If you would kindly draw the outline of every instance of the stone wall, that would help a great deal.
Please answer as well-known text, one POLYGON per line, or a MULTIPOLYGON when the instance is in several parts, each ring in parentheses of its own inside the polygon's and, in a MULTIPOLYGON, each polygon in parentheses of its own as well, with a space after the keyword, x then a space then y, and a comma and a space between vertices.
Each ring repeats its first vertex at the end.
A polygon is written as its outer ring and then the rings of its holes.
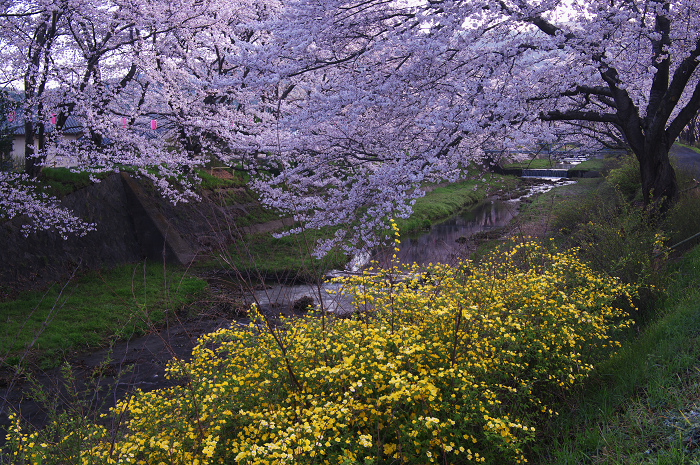
POLYGON ((64 281, 77 267, 81 271, 115 266, 120 264, 139 261, 144 258, 187 264, 205 249, 197 240, 202 234, 215 235, 209 246, 217 246, 226 241, 210 230, 211 219, 223 212, 209 202, 173 206, 161 198, 147 182, 131 178, 124 173, 112 175, 98 183, 70 194, 61 200, 61 204, 86 221, 97 225, 97 229, 82 237, 70 237, 64 241, 55 231, 33 233, 25 238, 20 228, 28 219, 19 217, 0 225, 0 286, 16 289, 42 288, 47 284, 64 281))
POLYGON ((120 175, 114 174, 100 182, 71 194, 61 200, 62 206, 70 209, 86 221, 97 223, 97 230, 89 233, 83 237, 70 237, 64 241, 56 232, 46 231, 34 233, 25 238, 21 231, 21 227, 27 220, 22 217, 17 218, 0 225, 0 283, 11 288, 33 288, 64 279, 79 265, 84 269, 93 269, 103 266, 112 266, 141 258, 138 241, 130 215, 124 188, 120 175))

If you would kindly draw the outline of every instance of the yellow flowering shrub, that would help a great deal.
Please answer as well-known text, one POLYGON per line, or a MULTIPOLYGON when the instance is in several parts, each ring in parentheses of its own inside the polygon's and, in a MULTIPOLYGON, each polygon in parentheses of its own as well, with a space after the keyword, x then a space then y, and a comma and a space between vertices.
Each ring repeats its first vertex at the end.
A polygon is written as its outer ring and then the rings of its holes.
POLYGON ((552 414, 551 402, 591 370, 594 359, 614 347, 613 332, 630 324, 625 312, 613 306, 613 302, 629 301, 633 289, 612 278, 596 274, 569 253, 551 252, 534 243, 524 243, 479 264, 464 262, 455 267, 439 265, 381 270, 345 280, 358 310, 351 319, 314 315, 284 319, 275 326, 252 309, 252 322, 246 327, 235 325, 201 337, 189 361, 172 360, 167 375, 182 382, 173 388, 138 393, 120 403, 111 414, 126 418, 117 442, 109 441, 109 431, 97 425, 88 432, 82 448, 58 458, 55 453, 62 443, 28 445, 31 439, 16 424, 9 438, 17 457, 40 463, 66 463, 70 454, 77 463, 202 464, 327 464, 390 463, 411 464, 480 462, 505 464, 525 462, 524 446, 535 438, 535 425, 552 414))

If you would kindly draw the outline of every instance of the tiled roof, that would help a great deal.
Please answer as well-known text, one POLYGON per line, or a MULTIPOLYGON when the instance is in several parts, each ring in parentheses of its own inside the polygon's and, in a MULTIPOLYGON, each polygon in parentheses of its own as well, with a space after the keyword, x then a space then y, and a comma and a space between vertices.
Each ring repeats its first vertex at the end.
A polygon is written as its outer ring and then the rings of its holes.
MULTIPOLYGON (((83 126, 81 122, 77 117, 73 116, 69 116, 66 121, 62 129, 62 133, 67 134, 81 134, 84 130, 83 126)), ((16 124, 12 128, 12 133, 15 135, 24 135, 24 122, 16 124)), ((51 123, 45 125, 45 132, 50 133, 54 131, 55 127, 51 123)))

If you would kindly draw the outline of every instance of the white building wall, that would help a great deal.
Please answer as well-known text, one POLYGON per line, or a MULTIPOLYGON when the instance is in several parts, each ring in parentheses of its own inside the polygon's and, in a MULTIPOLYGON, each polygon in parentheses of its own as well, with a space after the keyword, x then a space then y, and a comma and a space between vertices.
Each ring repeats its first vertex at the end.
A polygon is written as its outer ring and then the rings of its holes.
MULTIPOLYGON (((25 140, 24 135, 15 135, 13 140, 12 155, 13 163, 16 167, 23 168, 25 160, 24 147, 25 140)), ((55 167, 69 167, 77 165, 77 160, 73 158, 64 156, 56 158, 55 151, 49 144, 48 151, 46 166, 55 167)), ((63 140, 72 141, 76 141, 81 134, 68 134, 61 136, 63 140)), ((39 149, 36 140, 33 145, 35 151, 39 149)))

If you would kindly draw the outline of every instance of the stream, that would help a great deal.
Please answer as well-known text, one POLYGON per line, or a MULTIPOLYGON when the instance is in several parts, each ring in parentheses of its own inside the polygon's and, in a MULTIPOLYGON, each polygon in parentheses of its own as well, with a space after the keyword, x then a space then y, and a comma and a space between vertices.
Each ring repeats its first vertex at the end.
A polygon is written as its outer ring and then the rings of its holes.
MULTIPOLYGON (((486 232, 506 226, 517 213, 518 201, 502 201, 494 199, 487 199, 476 204, 443 221, 433 225, 430 230, 402 235, 398 253, 392 247, 378 250, 352 260, 354 270, 332 270, 326 275, 332 277, 345 276, 357 273, 372 261, 384 268, 390 266, 395 252, 399 262, 405 264, 454 263, 461 258, 465 258, 469 254, 464 240, 477 233, 486 232)), ((277 284, 249 295, 247 303, 255 303, 262 309, 268 309, 288 307, 303 297, 311 297, 317 305, 321 305, 324 310, 340 315, 352 312, 351 300, 342 294, 342 285, 335 283, 324 283, 321 287, 309 284, 289 285, 277 284)))
MULTIPOLYGON (((398 261, 403 264, 455 263, 460 259, 468 258, 471 251, 469 238, 478 233, 490 232, 507 226, 517 214, 521 198, 540 194, 558 186, 574 183, 575 181, 557 178, 548 178, 541 183, 531 186, 527 193, 516 199, 504 201, 494 198, 489 198, 466 208, 453 216, 433 225, 430 230, 417 232, 401 236, 401 242, 396 253, 398 261)), ((247 304, 256 303, 261 309, 290 309, 293 303, 304 297, 309 297, 324 310, 340 315, 353 312, 350 298, 343 295, 342 285, 335 283, 326 283, 320 286, 306 284, 294 285, 277 284, 255 292, 247 297, 247 304)), ((362 256, 356 256, 346 270, 333 270, 328 273, 327 277, 335 277, 358 273, 373 260, 381 267, 390 266, 394 253, 393 247, 373 251, 362 256)))

